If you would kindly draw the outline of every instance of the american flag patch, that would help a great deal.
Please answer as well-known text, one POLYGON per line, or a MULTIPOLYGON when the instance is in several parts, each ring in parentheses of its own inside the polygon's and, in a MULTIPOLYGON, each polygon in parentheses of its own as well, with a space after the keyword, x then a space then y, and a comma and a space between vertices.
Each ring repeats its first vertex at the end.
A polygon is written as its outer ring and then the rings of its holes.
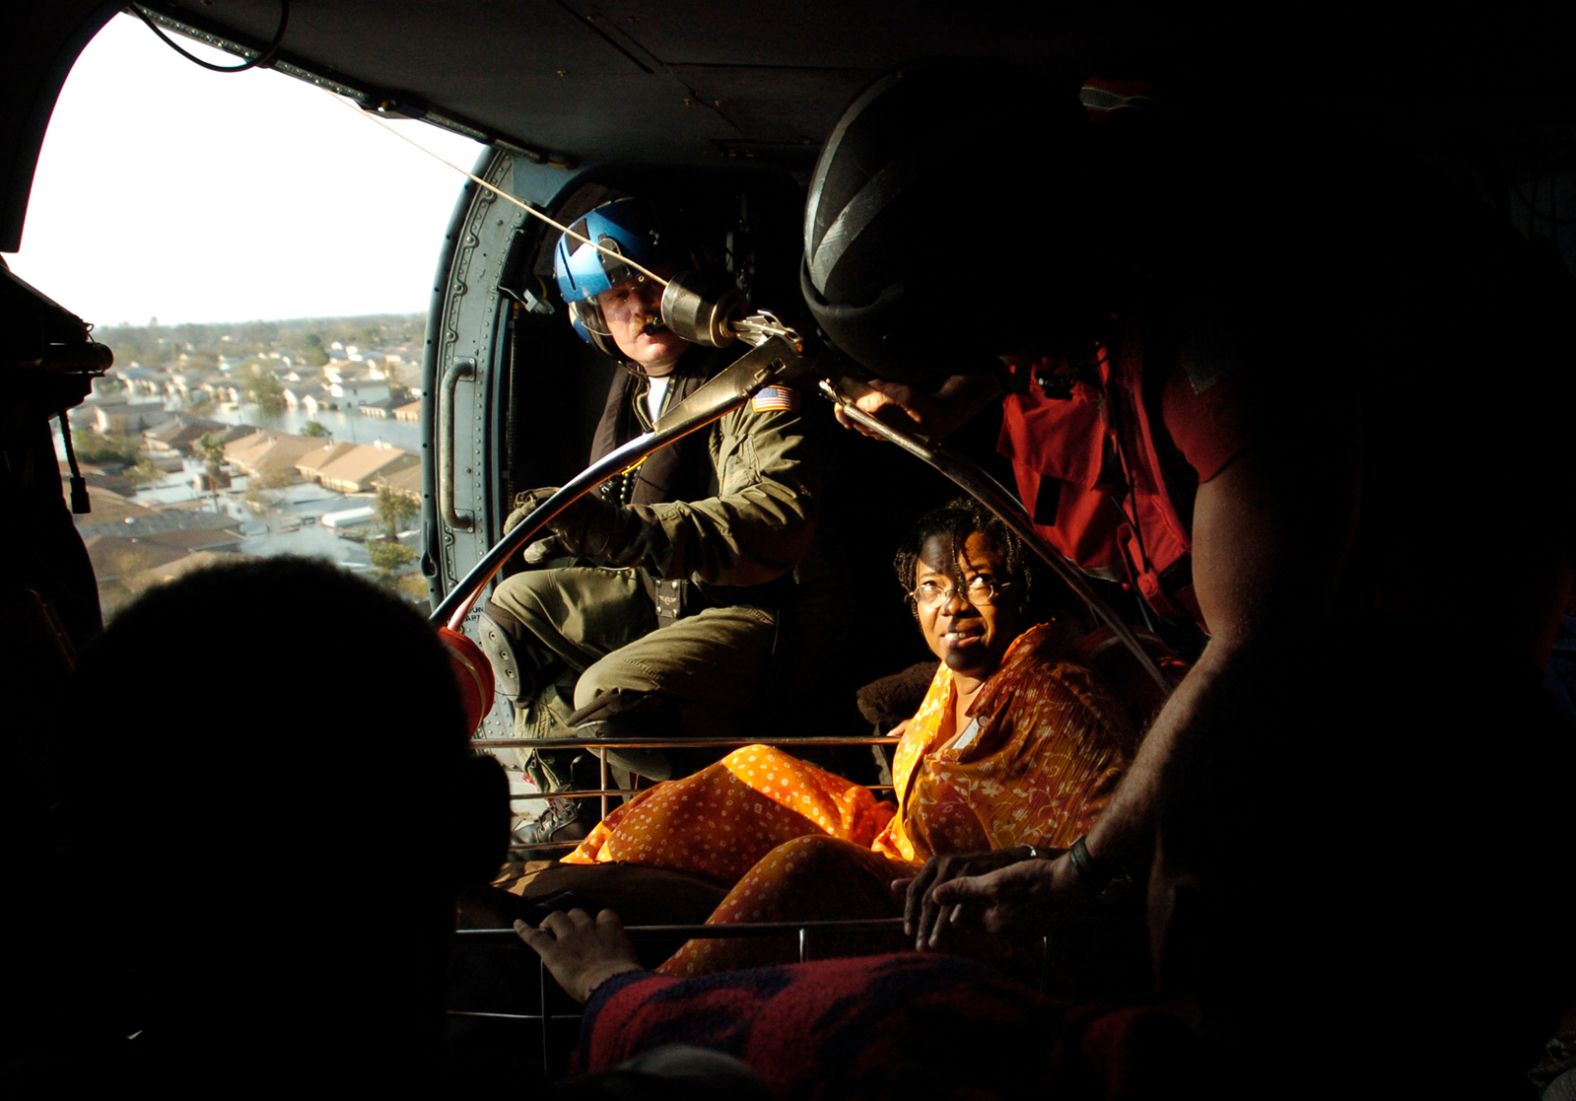
POLYGON ((777 386, 769 386, 761 389, 751 398, 751 407, 756 412, 779 411, 796 411, 799 407, 798 394, 792 388, 777 386))

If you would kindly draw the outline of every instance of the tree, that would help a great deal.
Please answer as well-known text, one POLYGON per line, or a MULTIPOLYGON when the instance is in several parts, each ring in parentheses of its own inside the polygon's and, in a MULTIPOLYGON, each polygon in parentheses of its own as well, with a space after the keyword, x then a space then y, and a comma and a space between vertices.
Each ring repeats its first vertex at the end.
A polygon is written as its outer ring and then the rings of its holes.
POLYGON ((74 448, 79 461, 91 463, 129 466, 139 461, 143 456, 142 442, 139 438, 121 433, 88 433, 74 439, 74 448))
POLYGON ((321 423, 315 420, 308 420, 302 429, 302 435, 313 438, 332 438, 331 432, 321 423))
POLYGON ((256 404, 261 414, 270 417, 276 417, 284 412, 286 407, 283 384, 273 373, 261 365, 255 363, 248 366, 243 377, 243 388, 248 400, 256 404))
POLYGON ((425 612, 430 609, 430 593, 427 579, 418 571, 398 576, 393 585, 394 590, 425 612))
POLYGON ((323 343, 322 337, 316 333, 307 333, 304 342, 304 359, 307 366, 315 368, 325 366, 329 361, 329 357, 323 343))
POLYGON ((218 483, 225 461, 224 445, 210 433, 204 433, 194 444, 194 454, 205 464, 205 478, 213 503, 215 512, 219 511, 218 504, 218 483))
POLYGON ((386 538, 391 540, 397 537, 400 528, 405 521, 415 518, 419 512, 419 505, 408 496, 385 484, 378 487, 375 505, 376 514, 383 527, 386 538))
POLYGON ((393 541, 380 541, 367 544, 370 561, 379 574, 380 580, 386 584, 392 581, 396 573, 410 564, 416 559, 417 553, 414 549, 393 541))
POLYGON ((150 459, 145 456, 140 458, 122 473, 135 485, 144 486, 160 479, 163 473, 150 459))
POLYGON ((243 494, 243 500, 255 511, 264 515, 266 521, 269 514, 281 504, 281 496, 275 491, 291 482, 290 474, 285 471, 264 469, 249 477, 247 488, 243 494))

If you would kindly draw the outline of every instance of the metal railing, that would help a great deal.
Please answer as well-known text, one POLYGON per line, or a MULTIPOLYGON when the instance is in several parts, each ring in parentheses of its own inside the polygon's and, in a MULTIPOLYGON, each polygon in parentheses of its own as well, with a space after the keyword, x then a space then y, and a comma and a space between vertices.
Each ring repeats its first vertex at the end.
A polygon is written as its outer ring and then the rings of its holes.
MULTIPOLYGON (((797 963, 811 960, 810 943, 814 933, 901 932, 903 918, 893 918, 791 921, 721 924, 664 924, 628 926, 625 930, 635 942, 663 939, 745 939, 794 935, 797 939, 797 963)), ((451 1009, 447 1012, 452 1018, 493 1021, 510 1021, 537 1026, 544 1075, 552 1075, 554 1046, 551 1031, 553 1023, 565 1024, 581 1021, 581 1012, 554 1012, 549 1009, 550 988, 547 967, 537 958, 537 1010, 533 1012, 451 1009)), ((466 941, 493 941, 530 952, 512 928, 457 929, 457 936, 466 941)))
MULTIPOLYGON (((628 926, 625 931, 635 943, 663 939, 741 939, 775 937, 791 934, 797 938, 797 963, 812 961, 810 946, 813 934, 896 933, 903 929, 902 917, 889 918, 787 921, 725 924, 659 924, 628 926)), ((549 987, 547 966, 537 958, 537 1011, 531 1012, 449 1009, 452 1018, 511 1022, 538 1027, 543 1074, 549 1077, 554 1071, 552 1025, 576 1023, 584 1019, 581 1012, 554 1012, 549 1010, 549 987)), ((495 941, 527 953, 531 951, 511 928, 458 929, 457 936, 470 941, 495 941)), ((1049 939, 1040 938, 1039 987, 1043 994, 1049 979, 1049 939)))
MULTIPOLYGON (((612 798, 635 795, 647 789, 613 787, 606 750, 625 748, 660 749, 712 748, 729 749, 762 744, 788 748, 830 748, 896 745, 900 738, 886 735, 845 736, 628 739, 544 738, 481 739, 472 744, 477 749, 589 750, 596 752, 600 763, 597 788, 511 794, 511 803, 557 798, 600 799, 602 818, 609 813, 612 798)), ((636 943, 661 939, 744 939, 793 935, 796 939, 799 963, 811 959, 811 943, 815 934, 892 932, 901 931, 902 917, 740 923, 631 925, 625 930, 636 943)), ((451 1018, 515 1022, 538 1025, 544 1073, 551 1073, 553 1049, 550 1032, 553 1023, 567 1024, 582 1019, 579 1012, 551 1012, 549 1006, 548 969, 537 959, 537 1010, 526 1012, 450 1008, 451 1018)), ((461 943, 492 942, 530 952, 511 928, 457 929, 461 943)), ((510 859, 522 854, 561 852, 575 848, 579 841, 510 843, 510 859)), ((891 784, 862 784, 876 792, 891 792, 891 784)))
MULTIPOLYGON (((557 798, 600 798, 600 818, 608 816, 613 797, 632 796, 648 789, 614 787, 611 783, 610 767, 605 750, 617 749, 728 749, 756 745, 767 745, 788 748, 832 748, 866 746, 895 746, 900 738, 884 735, 842 736, 722 738, 602 739, 568 738, 514 738, 477 740, 471 744, 478 749, 590 750, 596 752, 599 760, 598 787, 590 789, 568 789, 552 792, 529 792, 510 795, 511 803, 557 798)), ((565 842, 510 843, 510 855, 573 849, 579 841, 565 842)), ((892 790, 891 784, 863 784, 872 791, 887 792, 892 790)))

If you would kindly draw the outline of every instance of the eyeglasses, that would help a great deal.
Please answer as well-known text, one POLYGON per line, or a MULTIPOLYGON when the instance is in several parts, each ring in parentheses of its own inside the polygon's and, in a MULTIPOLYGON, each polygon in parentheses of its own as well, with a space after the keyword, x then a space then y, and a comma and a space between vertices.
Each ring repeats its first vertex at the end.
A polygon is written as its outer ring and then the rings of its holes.
MULTIPOLYGON (((925 580, 909 593, 910 598, 920 607, 929 610, 939 609, 950 602, 958 591, 951 583, 935 580, 925 580)), ((995 580, 985 575, 976 575, 968 580, 964 589, 964 596, 968 603, 981 607, 992 605, 1001 594, 1010 587, 1011 582, 995 580)))

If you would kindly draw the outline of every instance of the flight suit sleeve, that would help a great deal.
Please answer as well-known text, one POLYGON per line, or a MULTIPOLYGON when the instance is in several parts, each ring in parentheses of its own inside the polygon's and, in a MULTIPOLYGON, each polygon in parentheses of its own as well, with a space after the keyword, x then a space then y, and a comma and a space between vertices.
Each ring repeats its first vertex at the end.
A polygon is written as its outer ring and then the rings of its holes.
POLYGON ((633 506, 654 538, 647 543, 655 552, 647 562, 665 578, 689 578, 706 584, 739 587, 768 583, 795 568, 809 548, 814 534, 823 473, 797 406, 798 395, 791 395, 792 408, 759 409, 754 401, 725 416, 712 436, 710 446, 717 487, 716 495, 702 500, 633 506))

